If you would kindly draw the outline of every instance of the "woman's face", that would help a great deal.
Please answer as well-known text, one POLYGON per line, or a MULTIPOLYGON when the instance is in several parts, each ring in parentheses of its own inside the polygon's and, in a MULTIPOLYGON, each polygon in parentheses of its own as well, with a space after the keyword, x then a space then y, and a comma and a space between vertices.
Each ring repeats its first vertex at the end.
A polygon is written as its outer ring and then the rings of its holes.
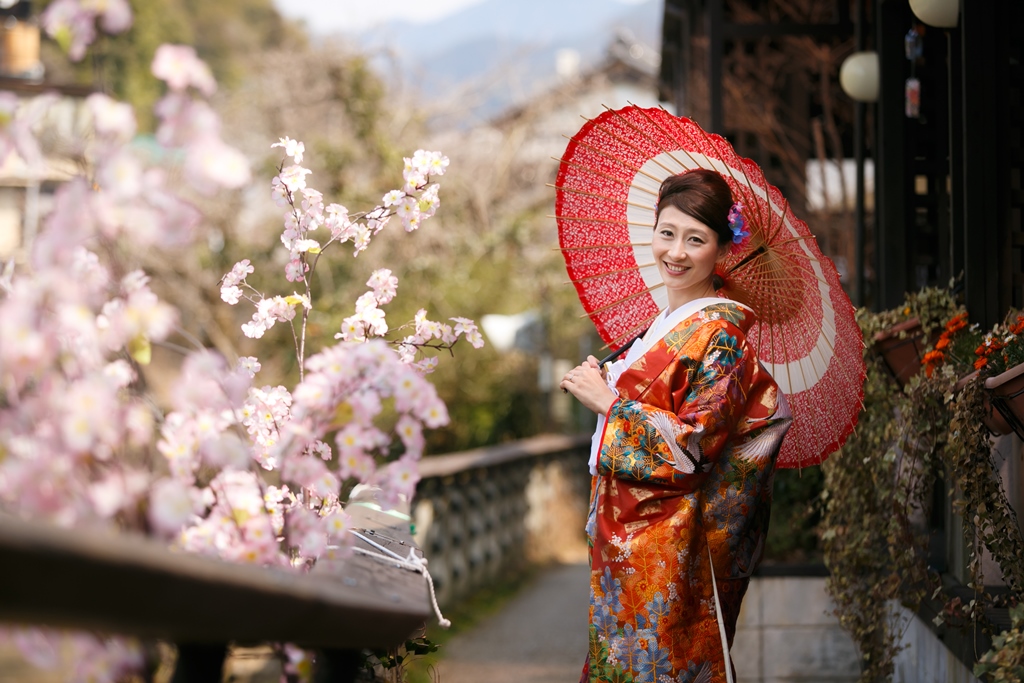
POLYGON ((719 246, 717 232, 674 206, 667 206, 660 211, 652 242, 652 252, 668 294, 670 308, 674 309, 692 300, 708 295, 711 287, 711 278, 717 260, 724 256, 728 245, 719 246))

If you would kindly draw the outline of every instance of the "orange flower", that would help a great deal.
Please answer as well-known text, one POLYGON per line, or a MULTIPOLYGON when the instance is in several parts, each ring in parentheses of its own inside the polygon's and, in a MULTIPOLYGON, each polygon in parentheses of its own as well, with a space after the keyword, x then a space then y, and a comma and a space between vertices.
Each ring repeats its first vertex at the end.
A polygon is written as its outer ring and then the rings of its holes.
POLYGON ((948 348, 950 344, 950 339, 943 334, 938 341, 935 346, 935 350, 942 350, 948 348))
POLYGON ((962 312, 951 319, 945 326, 946 329, 951 335, 967 327, 967 312, 962 312))
POLYGON ((974 364, 974 368, 977 370, 981 370, 988 362, 988 358, 983 356, 977 359, 974 364))

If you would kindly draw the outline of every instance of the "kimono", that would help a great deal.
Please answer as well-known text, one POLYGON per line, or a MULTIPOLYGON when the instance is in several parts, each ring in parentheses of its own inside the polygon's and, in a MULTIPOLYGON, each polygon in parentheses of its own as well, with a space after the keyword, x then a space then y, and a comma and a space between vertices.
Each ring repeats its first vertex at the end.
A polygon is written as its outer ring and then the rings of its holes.
POLYGON ((595 432, 591 466, 594 476, 587 526, 591 555, 590 649, 582 681, 648 683, 707 683, 727 680, 728 649, 731 645, 741 601, 760 558, 768 526, 775 459, 792 416, 773 377, 760 365, 745 335, 754 321, 752 310, 726 299, 703 299, 680 308, 669 318, 663 313, 645 339, 637 340, 620 369, 607 371, 618 397, 595 432))

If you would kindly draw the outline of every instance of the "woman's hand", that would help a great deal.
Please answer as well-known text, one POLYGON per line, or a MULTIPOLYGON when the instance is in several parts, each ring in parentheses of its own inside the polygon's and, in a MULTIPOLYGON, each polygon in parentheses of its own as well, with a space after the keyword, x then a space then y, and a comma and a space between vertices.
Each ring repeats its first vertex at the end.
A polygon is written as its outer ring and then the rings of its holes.
POLYGON ((559 386, 564 390, 570 392, 586 407, 597 414, 605 414, 618 397, 608 387, 598 361, 594 356, 588 356, 587 361, 569 371, 563 378, 559 386))

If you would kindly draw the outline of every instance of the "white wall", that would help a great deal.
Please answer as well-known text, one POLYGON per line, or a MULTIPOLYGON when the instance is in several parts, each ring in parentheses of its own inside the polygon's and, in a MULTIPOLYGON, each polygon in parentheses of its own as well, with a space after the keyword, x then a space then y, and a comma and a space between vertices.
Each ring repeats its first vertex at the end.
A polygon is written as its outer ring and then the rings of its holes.
POLYGON ((905 647, 896 657, 893 683, 980 683, 969 670, 936 636, 929 625, 905 608, 899 607, 908 624, 902 642, 905 647))
POLYGON ((750 583, 738 621, 732 652, 738 683, 781 683, 790 681, 830 683, 853 683, 859 678, 859 654, 852 640, 831 613, 834 606, 825 589, 826 578, 821 577, 755 577, 750 583))

